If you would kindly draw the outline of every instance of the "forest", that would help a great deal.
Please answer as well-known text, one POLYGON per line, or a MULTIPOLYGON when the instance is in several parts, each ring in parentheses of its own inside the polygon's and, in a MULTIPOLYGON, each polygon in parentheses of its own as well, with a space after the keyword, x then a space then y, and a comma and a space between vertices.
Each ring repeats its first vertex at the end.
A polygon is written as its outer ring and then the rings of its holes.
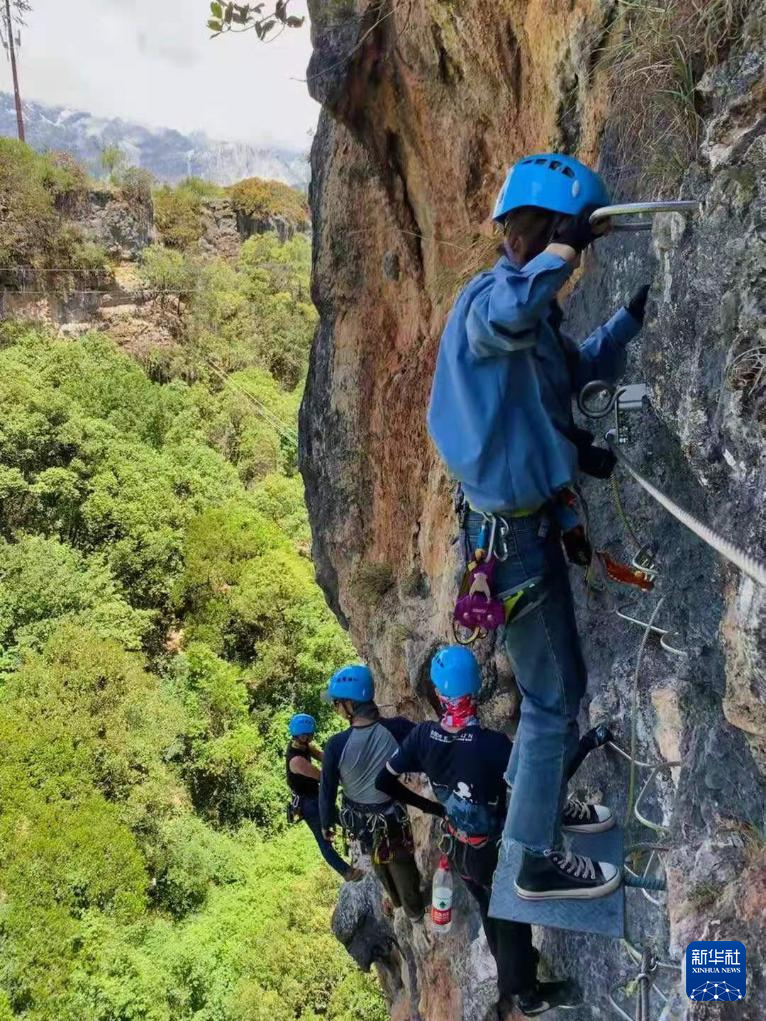
MULTIPOLYGON (((316 714, 324 737, 335 727, 317 695, 330 673, 355 654, 314 581, 308 523, 296 461, 297 413, 316 314, 309 300, 310 239, 301 231, 282 244, 274 233, 252 236, 231 260, 200 252, 194 228, 195 203, 207 186, 188 181, 177 189, 153 189, 162 228, 140 259, 136 272, 176 324, 174 345, 136 357, 101 330, 70 340, 49 325, 5 319, 0 331, 0 1021, 315 1021, 382 1021, 387 1015, 375 978, 361 974, 328 928, 339 882, 321 860, 307 828, 286 826, 283 758, 287 720, 296 709, 316 714)), ((73 211, 88 183, 76 167, 0 139, 0 205, 16 210, 3 243, 3 265, 77 265, 108 281, 114 267, 81 236, 73 211)))

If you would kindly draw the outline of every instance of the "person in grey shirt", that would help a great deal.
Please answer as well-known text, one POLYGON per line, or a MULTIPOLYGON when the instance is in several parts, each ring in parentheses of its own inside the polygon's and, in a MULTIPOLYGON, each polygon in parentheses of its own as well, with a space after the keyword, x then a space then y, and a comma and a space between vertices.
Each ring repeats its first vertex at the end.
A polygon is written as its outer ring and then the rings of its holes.
MULTIPOLYGON (((424 917, 426 902, 421 886, 421 880, 414 856, 414 843, 407 813, 401 802, 377 789, 375 781, 379 773, 415 724, 403 717, 382 718, 374 699, 374 684, 371 672, 366 665, 357 664, 343 668, 334 674, 323 696, 350 725, 346 730, 332 737, 325 746, 319 797, 320 818, 324 837, 331 841, 339 818, 344 830, 360 843, 363 852, 370 855, 375 873, 395 907, 402 907, 410 920, 417 921, 424 917), (339 785, 344 790, 340 816, 336 805, 339 785)), ((423 811, 441 817, 444 811, 440 804, 402 788, 403 799, 423 811)))

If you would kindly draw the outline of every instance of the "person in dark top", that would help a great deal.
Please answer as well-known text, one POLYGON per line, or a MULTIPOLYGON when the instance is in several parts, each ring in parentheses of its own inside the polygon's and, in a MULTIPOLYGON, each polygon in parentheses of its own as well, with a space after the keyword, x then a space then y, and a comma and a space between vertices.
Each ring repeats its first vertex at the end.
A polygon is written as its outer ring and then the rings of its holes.
POLYGON ((576 1005, 580 993, 568 982, 537 982, 538 953, 533 946, 530 924, 491 918, 488 913, 492 882, 507 808, 507 791, 504 774, 513 743, 505 734, 480 726, 477 714, 477 696, 482 684, 479 667, 471 651, 462 646, 451 646, 438 652, 431 663, 431 677, 443 711, 440 723, 425 722, 414 727, 378 775, 377 786, 382 793, 390 793, 403 773, 425 773, 444 810, 442 849, 478 904, 487 940, 497 966, 500 1017, 511 1018, 516 1004, 525 1016, 534 1016, 554 1007, 576 1005))
POLYGON ((316 720, 308 714, 296 714, 291 718, 288 727, 291 740, 286 749, 285 762, 287 784, 294 797, 300 815, 312 832, 322 855, 327 863, 346 881, 356 881, 363 877, 363 873, 345 862, 322 833, 319 814, 320 770, 312 763, 312 758, 322 761, 322 753, 311 741, 316 729, 316 720))
POLYGON ((389 793, 381 793, 375 784, 379 772, 415 724, 403 717, 382 718, 374 701, 374 684, 371 672, 366 665, 358 664, 344 667, 333 675, 323 696, 349 723, 348 729, 330 739, 325 748, 319 798, 319 807, 323 836, 332 841, 338 817, 336 802, 339 784, 344 789, 340 821, 347 833, 359 842, 363 852, 370 855, 375 872, 394 907, 402 907, 410 920, 419 921, 424 917, 426 902, 422 893, 420 876, 414 857, 414 843, 407 813, 401 802, 405 799, 420 810, 441 816, 442 810, 439 804, 408 791, 398 782, 392 785, 389 793))

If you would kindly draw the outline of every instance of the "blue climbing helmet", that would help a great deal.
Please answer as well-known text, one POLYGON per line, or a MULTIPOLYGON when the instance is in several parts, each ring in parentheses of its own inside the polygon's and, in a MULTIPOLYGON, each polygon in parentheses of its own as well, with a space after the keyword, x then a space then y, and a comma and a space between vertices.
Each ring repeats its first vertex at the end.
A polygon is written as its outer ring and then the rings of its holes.
POLYGON ((472 651, 465 646, 454 645, 445 647, 438 651, 431 661, 430 676, 438 694, 446 698, 458 698, 465 695, 477 695, 481 688, 482 681, 480 669, 472 651))
POLYGON ((357 702, 364 702, 371 701, 374 696, 374 681, 369 667, 363 664, 353 664, 342 667, 331 677, 326 691, 322 693, 322 700, 326 702, 332 702, 346 699, 357 702))
POLYGON ((526 206, 532 206, 561 214, 577 216, 588 205, 604 206, 609 204, 610 198, 602 178, 595 172, 573 157, 552 153, 533 155, 522 159, 510 169, 498 196, 492 218, 499 223, 513 210, 526 206))
POLYGON ((308 714, 299 713, 292 716, 288 724, 289 735, 293 738, 306 735, 313 735, 316 731, 316 721, 314 717, 308 714))

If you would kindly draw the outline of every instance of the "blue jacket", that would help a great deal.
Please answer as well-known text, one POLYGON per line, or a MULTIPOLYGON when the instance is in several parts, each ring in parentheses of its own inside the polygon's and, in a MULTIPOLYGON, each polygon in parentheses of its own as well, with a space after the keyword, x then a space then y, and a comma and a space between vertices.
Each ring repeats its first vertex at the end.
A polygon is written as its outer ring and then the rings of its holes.
POLYGON ((566 434, 572 429, 572 395, 593 378, 615 381, 626 367, 626 344, 640 331, 640 325, 623 307, 579 347, 559 332, 560 311, 553 298, 573 271, 573 264, 544 252, 519 269, 503 255, 492 269, 474 278, 457 298, 441 338, 428 415, 428 429, 446 467, 460 482, 472 508, 487 511, 534 510, 576 479, 577 448, 566 434))

